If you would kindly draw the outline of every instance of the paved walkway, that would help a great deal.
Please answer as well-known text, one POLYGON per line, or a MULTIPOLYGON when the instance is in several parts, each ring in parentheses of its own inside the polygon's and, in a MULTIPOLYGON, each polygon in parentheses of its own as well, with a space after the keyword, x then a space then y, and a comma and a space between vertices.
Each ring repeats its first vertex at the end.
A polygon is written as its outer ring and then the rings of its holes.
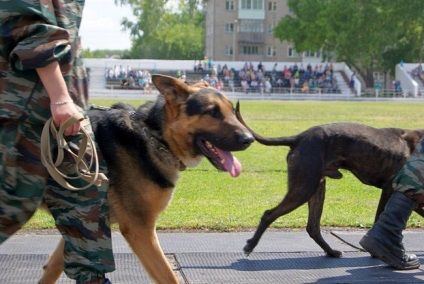
MULTIPOLYGON (((325 232, 323 237, 335 248, 345 252, 342 258, 331 258, 326 256, 304 230, 300 229, 296 232, 276 231, 267 231, 253 253, 248 258, 243 254, 242 249, 246 240, 252 236, 253 232, 223 233, 170 233, 160 232, 159 237, 163 248, 182 283, 345 283, 424 283, 424 269, 405 271, 394 271, 378 260, 370 257, 368 253, 359 250, 359 241, 366 231, 349 231, 337 230, 325 232)), ((13 237, 0 247, 0 283, 15 284, 35 283, 41 273, 42 264, 59 239, 59 235, 21 234, 13 237)), ((114 284, 151 283, 144 271, 119 233, 113 233, 113 240, 117 270, 108 276, 114 284)), ((413 230, 405 232, 404 244, 407 250, 414 251, 424 264, 424 230, 413 230)), ((58 283, 73 283, 63 274, 58 283)))

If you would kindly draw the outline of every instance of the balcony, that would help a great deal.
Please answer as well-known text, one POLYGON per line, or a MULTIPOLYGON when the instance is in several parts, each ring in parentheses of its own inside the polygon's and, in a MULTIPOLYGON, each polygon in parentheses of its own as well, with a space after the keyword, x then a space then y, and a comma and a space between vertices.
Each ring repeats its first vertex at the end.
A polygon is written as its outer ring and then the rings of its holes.
POLYGON ((256 32, 239 32, 238 34, 237 32, 238 42, 241 43, 246 43, 259 44, 263 44, 265 41, 265 35, 264 33, 256 32))

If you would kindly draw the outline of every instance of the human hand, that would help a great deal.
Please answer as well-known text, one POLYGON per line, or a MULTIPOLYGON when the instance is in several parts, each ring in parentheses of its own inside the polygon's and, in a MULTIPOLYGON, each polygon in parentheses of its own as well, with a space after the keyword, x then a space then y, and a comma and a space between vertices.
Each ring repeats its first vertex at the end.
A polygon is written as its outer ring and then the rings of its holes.
MULTIPOLYGON (((78 113, 78 110, 72 101, 63 101, 65 102, 55 103, 51 103, 51 112, 53 121, 55 126, 58 128, 63 124, 71 117, 75 114, 78 113)), ((80 121, 77 121, 63 131, 65 136, 76 135, 80 130, 81 124, 80 126, 80 121)))

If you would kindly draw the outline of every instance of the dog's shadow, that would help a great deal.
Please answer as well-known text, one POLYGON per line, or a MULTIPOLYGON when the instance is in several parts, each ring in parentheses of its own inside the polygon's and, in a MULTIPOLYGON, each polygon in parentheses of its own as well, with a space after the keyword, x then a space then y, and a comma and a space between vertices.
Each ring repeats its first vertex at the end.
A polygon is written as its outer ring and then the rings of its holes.
MULTIPOLYGON (((380 261, 369 256, 347 257, 336 258, 323 256, 304 256, 304 254, 297 257, 265 259, 259 259, 241 258, 231 264, 228 268, 240 271, 257 271, 280 270, 312 270, 341 268, 350 267, 355 268, 369 269, 374 271, 377 267, 386 273, 394 270, 390 268, 380 261)), ((424 254, 418 256, 421 260, 421 262, 424 261, 424 254)), ((415 270, 420 272, 424 273, 422 270, 415 270)))
MULTIPOLYGON (((379 282, 414 283, 423 282, 424 272, 422 269, 406 271, 396 271, 386 265, 382 262, 367 255, 363 256, 351 256, 339 258, 333 258, 320 255, 311 255, 299 254, 297 258, 295 253, 290 253, 291 257, 274 257, 268 254, 264 255, 261 253, 254 253, 248 258, 238 258, 227 265, 201 265, 188 267, 183 265, 181 270, 190 269, 213 270, 232 270, 240 272, 250 272, 262 274, 265 276, 270 273, 288 281, 294 277, 297 279, 302 278, 302 283, 314 283, 318 282, 327 283, 344 283, 361 282, 371 283, 379 282)), ((418 256, 423 262, 424 258, 424 253, 418 256)))

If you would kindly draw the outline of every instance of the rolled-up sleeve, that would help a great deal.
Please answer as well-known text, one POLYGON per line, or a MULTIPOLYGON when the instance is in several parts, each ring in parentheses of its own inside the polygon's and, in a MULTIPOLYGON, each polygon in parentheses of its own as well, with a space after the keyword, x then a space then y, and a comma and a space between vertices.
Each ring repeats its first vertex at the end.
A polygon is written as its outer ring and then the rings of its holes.
MULTIPOLYGON (((5 1, 0 12, 0 39, 2 55, 6 57, 13 69, 23 71, 43 67, 54 61, 59 61, 62 65, 66 65, 71 59, 70 49, 71 50, 70 36, 67 30, 57 25, 56 16, 51 5, 46 4, 41 4, 37 1, 25 1, 13 0, 11 1, 5 1)), ((50 1, 43 1, 43 3, 47 3, 50 1)))

